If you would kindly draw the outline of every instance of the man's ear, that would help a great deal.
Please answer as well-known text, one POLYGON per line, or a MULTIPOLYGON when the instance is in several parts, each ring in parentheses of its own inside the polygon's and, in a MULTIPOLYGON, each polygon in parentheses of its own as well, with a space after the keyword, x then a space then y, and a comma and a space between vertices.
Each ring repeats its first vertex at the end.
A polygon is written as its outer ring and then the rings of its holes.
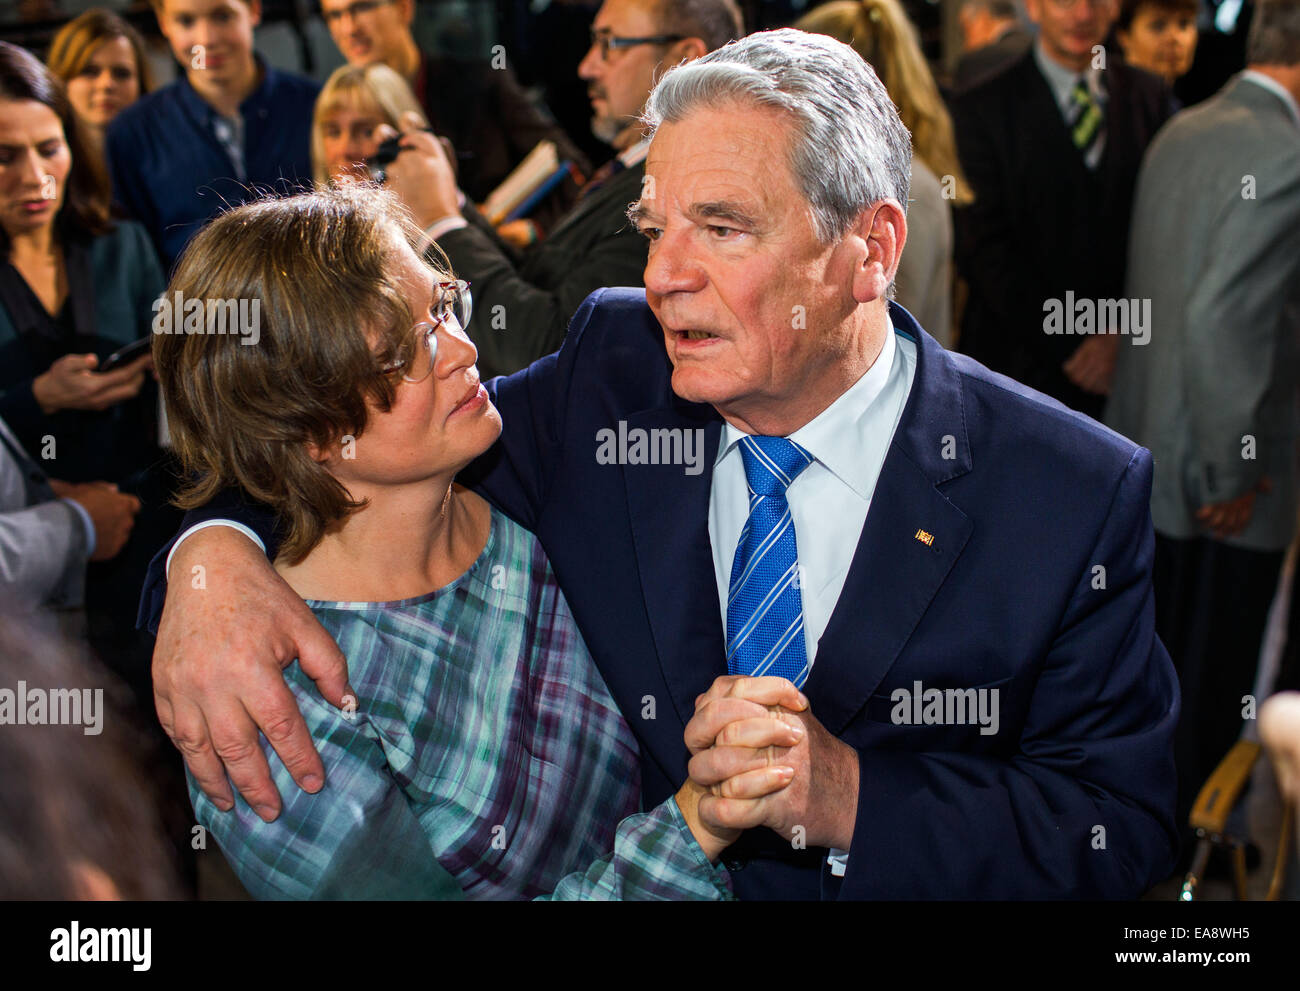
POLYGON ((413 23, 415 12, 415 5, 414 0, 397 0, 397 5, 399 16, 404 24, 410 27, 413 23))
POLYGON ((699 37, 690 37, 674 43, 664 61, 666 66, 671 66, 679 64, 684 60, 696 60, 709 52, 708 45, 699 37))
POLYGON ((907 235, 905 215, 900 205, 892 199, 885 199, 874 204, 859 216, 856 228, 850 233, 865 241, 866 251, 854 271, 853 286, 854 298, 862 304, 885 296, 890 282, 894 280, 907 235))
POLYGON ((261 24, 262 16, 262 8, 260 0, 246 0, 250 9, 250 25, 254 28, 261 24))

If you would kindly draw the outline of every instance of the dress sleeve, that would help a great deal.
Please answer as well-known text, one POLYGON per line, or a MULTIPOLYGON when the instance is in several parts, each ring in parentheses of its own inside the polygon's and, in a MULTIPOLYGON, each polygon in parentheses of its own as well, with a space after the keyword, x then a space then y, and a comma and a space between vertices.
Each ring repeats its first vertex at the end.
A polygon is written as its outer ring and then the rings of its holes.
POLYGON ((259 739, 283 803, 281 815, 271 823, 263 822, 236 791, 236 805, 230 812, 219 812, 186 771, 197 821, 214 839, 250 894, 259 899, 444 900, 464 897, 457 882, 437 861, 424 829, 389 770, 377 733, 366 716, 367 698, 361 697, 354 713, 342 712, 320 698, 296 662, 284 672, 325 766, 325 786, 315 795, 300 790, 264 736, 259 739))
POLYGON ((691 833, 674 798, 670 797, 650 812, 629 816, 619 824, 613 852, 582 871, 575 872, 563 878, 552 893, 537 900, 734 900, 729 874, 724 866, 711 864, 691 833))

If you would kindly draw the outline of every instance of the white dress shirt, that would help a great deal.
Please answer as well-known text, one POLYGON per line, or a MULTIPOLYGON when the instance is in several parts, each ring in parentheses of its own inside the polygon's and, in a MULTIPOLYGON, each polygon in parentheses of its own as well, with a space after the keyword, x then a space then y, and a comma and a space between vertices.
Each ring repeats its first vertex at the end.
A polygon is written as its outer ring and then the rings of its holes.
MULTIPOLYGON (((824 411, 789 437, 817 459, 803 470, 786 491, 796 535, 807 656, 810 666, 815 662, 817 644, 839 598, 863 528, 880 471, 911 387, 916 367, 916 344, 895 332, 890 321, 882 352, 863 376, 824 411)), ((749 514, 749 493, 739 443, 745 432, 725 423, 711 485, 708 526, 724 631, 726 624, 731 571, 740 535, 749 514)))

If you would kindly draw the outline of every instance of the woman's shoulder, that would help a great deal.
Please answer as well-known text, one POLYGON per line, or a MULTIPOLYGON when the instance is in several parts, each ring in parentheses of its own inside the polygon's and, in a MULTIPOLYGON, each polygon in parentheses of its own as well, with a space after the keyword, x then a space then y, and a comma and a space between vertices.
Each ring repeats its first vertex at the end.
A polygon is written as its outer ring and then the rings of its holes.
POLYGON ((98 270, 120 270, 159 267, 151 239, 143 226, 136 221, 125 219, 114 219, 112 228, 106 232, 92 237, 89 246, 93 265, 98 270))

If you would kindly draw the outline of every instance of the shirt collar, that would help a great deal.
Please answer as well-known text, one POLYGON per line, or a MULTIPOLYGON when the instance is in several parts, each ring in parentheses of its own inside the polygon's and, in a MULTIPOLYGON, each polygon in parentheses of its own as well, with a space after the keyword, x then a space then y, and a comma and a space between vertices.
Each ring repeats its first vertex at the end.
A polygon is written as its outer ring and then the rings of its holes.
POLYGON ((1273 78, 1254 70, 1247 69, 1240 72, 1240 78, 1254 83, 1277 95, 1283 102, 1289 114, 1299 128, 1300 126, 1300 107, 1290 92, 1273 78))
MULTIPOLYGON (((1045 78, 1059 107, 1063 112, 1069 108, 1073 89, 1080 73, 1061 65, 1050 57, 1046 52, 1040 35, 1033 44, 1033 53, 1037 66, 1045 78)), ((1105 102, 1106 94, 1101 82, 1101 71, 1090 63, 1082 73, 1086 79, 1089 90, 1094 99, 1105 102)))
MULTIPOLYGON (((860 426, 867 417, 877 412, 878 401, 888 381, 899 354, 892 322, 886 314, 887 332, 881 352, 870 368, 826 409, 811 421, 790 435, 789 439, 803 447, 820 463, 863 499, 870 500, 874 486, 874 477, 861 455, 860 426)), ((748 434, 724 420, 724 430, 715 466, 748 434)))

